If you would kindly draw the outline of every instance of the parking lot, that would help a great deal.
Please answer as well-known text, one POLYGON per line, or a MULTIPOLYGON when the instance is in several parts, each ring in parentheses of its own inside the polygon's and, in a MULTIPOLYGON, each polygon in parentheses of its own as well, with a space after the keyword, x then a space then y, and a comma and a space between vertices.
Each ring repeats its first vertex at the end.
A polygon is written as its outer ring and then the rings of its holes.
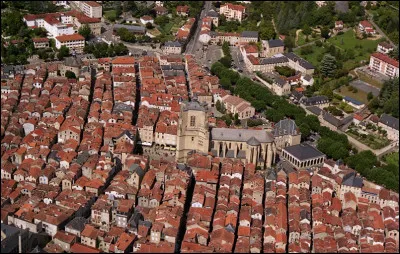
POLYGON ((355 80, 351 82, 350 85, 354 87, 367 93, 371 92, 374 96, 378 96, 380 92, 381 91, 377 88, 363 81, 359 80, 355 80))

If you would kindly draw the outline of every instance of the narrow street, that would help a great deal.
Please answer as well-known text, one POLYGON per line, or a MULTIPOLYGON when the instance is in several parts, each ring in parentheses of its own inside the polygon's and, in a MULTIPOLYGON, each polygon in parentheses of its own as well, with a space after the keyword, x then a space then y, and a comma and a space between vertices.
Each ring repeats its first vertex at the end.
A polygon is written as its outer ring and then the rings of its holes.
POLYGON ((201 47, 202 47, 202 42, 201 44, 198 40, 200 35, 201 27, 201 21, 209 11, 210 10, 212 6, 212 2, 210 1, 205 1, 205 3, 200 15, 196 30, 194 34, 187 45, 185 53, 188 54, 192 54, 198 49, 201 47))
POLYGON ((379 27, 373 20, 373 14, 369 13, 371 12, 366 11, 366 12, 368 15, 368 21, 371 22, 371 23, 375 28, 378 33, 383 37, 387 39, 392 46, 396 46, 379 27))

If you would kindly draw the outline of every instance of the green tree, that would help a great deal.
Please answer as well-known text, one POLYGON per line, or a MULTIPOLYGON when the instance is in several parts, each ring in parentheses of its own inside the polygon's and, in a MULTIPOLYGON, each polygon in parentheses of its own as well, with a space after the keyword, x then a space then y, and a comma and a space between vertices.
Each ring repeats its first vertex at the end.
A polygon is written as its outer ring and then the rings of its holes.
POLYGON ((231 67, 231 63, 232 59, 230 56, 225 56, 223 57, 218 61, 222 63, 224 67, 229 68, 231 67))
POLYGON ((305 36, 306 34, 306 38, 308 38, 308 37, 312 32, 311 28, 309 27, 311 26, 306 25, 304 26, 302 31, 305 36))
POLYGON ((62 46, 61 46, 57 55, 57 58, 60 60, 65 59, 63 58, 69 56, 69 48, 64 45, 62 46))
POLYGON ((321 66, 320 71, 323 77, 332 77, 335 73, 337 66, 337 65, 335 57, 329 54, 325 54, 321 62, 321 66))
POLYGON ((294 38, 290 36, 286 36, 284 40, 285 47, 289 49, 291 49, 295 47, 295 42, 294 38))
POLYGON ((65 77, 66 77, 70 79, 76 79, 76 76, 74 72, 67 70, 65 73, 65 77))
POLYGON ((7 36, 11 36, 16 35, 21 31, 19 30, 26 28, 26 24, 23 21, 23 17, 20 11, 14 10, 2 13, 1 21, 2 25, 1 24, 2 33, 3 33, 7 36))
POLYGON ((91 33, 92 33, 90 28, 89 25, 85 24, 86 25, 82 25, 78 30, 78 33, 84 37, 86 41, 87 40, 90 39, 91 33))
POLYGON ((370 102, 373 98, 373 96, 372 92, 369 92, 367 95, 368 102, 369 100, 370 102))
POLYGON ((329 29, 329 28, 325 26, 325 28, 324 26, 321 30, 321 37, 325 38, 326 39, 330 38, 329 37, 330 30, 329 29))
POLYGON ((148 22, 147 24, 146 22, 146 29, 153 29, 154 27, 152 23, 148 22))

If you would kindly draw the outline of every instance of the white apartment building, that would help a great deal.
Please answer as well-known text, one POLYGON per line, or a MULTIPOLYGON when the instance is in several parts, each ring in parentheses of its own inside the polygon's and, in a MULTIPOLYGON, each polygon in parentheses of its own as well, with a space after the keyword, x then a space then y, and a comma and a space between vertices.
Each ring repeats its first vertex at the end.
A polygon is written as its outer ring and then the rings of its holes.
POLYGON ((242 21, 246 8, 245 6, 240 5, 236 5, 229 3, 226 4, 221 6, 220 7, 220 14, 225 16, 228 20, 236 20, 240 22, 242 21))
POLYGON ((64 35, 58 36, 54 39, 56 39, 56 48, 59 49, 64 45, 68 47, 71 50, 76 49, 74 50, 78 53, 82 53, 85 45, 85 38, 79 34, 72 34, 70 35, 64 35))
POLYGON ((78 6, 76 7, 80 8, 83 13, 89 17, 94 18, 101 18, 102 16, 102 5, 94 1, 72 1, 78 6))
POLYGON ((397 77, 399 77, 399 62, 392 58, 382 53, 376 52, 372 54, 371 53, 370 59, 369 68, 380 73, 388 76, 392 78, 397 77))

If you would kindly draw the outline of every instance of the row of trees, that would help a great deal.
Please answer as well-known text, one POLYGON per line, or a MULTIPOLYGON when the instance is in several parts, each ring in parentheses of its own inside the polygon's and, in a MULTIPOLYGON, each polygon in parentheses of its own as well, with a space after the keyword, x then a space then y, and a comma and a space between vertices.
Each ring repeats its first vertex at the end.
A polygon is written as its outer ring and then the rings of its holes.
POLYGON ((129 52, 128 48, 122 43, 114 44, 107 45, 109 44, 102 42, 101 43, 91 44, 86 45, 84 48, 84 53, 89 53, 93 54, 96 58, 108 57, 112 57, 116 56, 125 55, 129 53, 129 52))
POLYGON ((146 35, 138 36, 136 36, 126 28, 119 28, 117 31, 117 35, 120 36, 120 40, 132 43, 138 42, 141 43, 147 43, 152 41, 150 37, 146 35))
POLYGON ((383 113, 391 114, 394 117, 399 118, 399 78, 397 78, 386 81, 383 86, 378 97, 373 98, 369 103, 368 108, 373 112, 379 115, 383 113))

